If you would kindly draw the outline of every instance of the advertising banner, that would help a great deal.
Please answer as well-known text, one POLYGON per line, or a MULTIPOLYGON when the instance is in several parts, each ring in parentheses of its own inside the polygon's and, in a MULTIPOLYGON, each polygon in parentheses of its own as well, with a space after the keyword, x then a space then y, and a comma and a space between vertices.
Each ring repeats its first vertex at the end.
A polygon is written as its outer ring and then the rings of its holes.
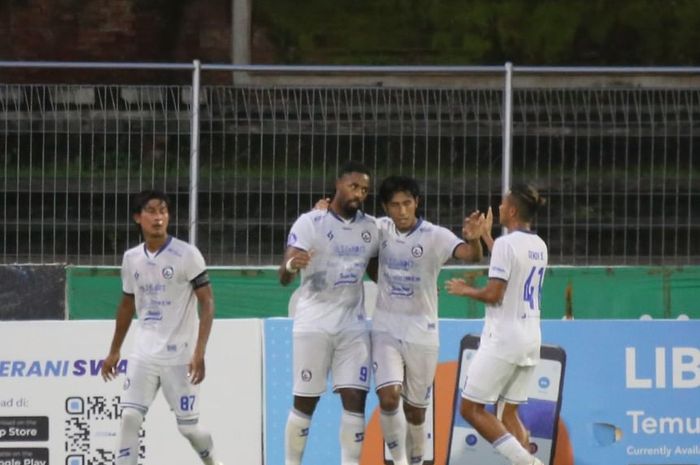
MULTIPOLYGON (((103 357, 107 354, 115 323, 108 321, 35 321, 31 322, 3 322, 0 327, 0 465, 105 465, 113 463, 120 414, 119 400, 125 378, 122 374, 114 381, 105 383, 99 374, 103 357)), ((200 424, 211 432, 218 457, 225 463, 260 464, 262 459, 261 357, 261 320, 215 320, 206 356, 206 378, 200 389, 200 424)), ((146 418, 141 434, 140 464, 192 465, 201 462, 185 438, 179 434, 174 417, 161 392, 157 396, 146 418)), ((119 366, 121 373, 127 369, 131 340, 128 336, 122 351, 123 361, 119 366)))
MULTIPOLYGON (((552 465, 700 465, 700 321, 655 320, 649 321, 630 320, 578 321, 544 320, 542 324, 543 340, 552 353, 542 364, 533 384, 529 410, 555 413, 560 395, 561 408, 556 428, 531 427, 533 448, 552 465)), ((442 320, 440 324, 441 340, 440 361, 435 382, 435 465, 502 465, 508 463, 495 454, 480 454, 484 447, 483 439, 467 431, 470 426, 456 414, 459 364, 468 358, 463 341, 465 335, 481 333, 481 320, 442 320)), ((284 463, 284 429, 292 398, 291 321, 286 319, 265 320, 265 346, 266 464, 284 463)), ((338 435, 341 405, 337 395, 326 394, 321 399, 314 415, 304 458, 304 465, 320 465, 340 462, 338 435)), ((385 464, 376 396, 372 390, 367 401, 367 427, 361 465, 385 464)), ((528 407, 523 407, 526 418, 528 407)))

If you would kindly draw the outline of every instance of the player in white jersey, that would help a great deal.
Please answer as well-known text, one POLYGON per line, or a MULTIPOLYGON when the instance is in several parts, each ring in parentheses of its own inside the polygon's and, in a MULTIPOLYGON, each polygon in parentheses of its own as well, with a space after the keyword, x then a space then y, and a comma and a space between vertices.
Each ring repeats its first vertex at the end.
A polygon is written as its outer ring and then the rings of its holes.
POLYGON ((168 234, 169 212, 169 200, 165 193, 157 191, 143 191, 136 196, 133 218, 140 228, 144 242, 125 252, 121 270, 123 295, 117 311, 116 325, 109 353, 102 366, 102 375, 106 382, 116 378, 122 343, 136 314, 138 321, 134 350, 130 356, 121 404, 122 414, 115 465, 137 465, 139 452, 139 432, 145 416, 159 388, 163 387, 163 394, 175 414, 179 431, 190 443, 205 465, 221 465, 215 458, 211 435, 199 426, 199 385, 205 377, 205 351, 213 321, 214 301, 204 259, 198 249, 168 234), (196 313, 199 303, 199 319, 196 313))
POLYGON ((370 341, 369 330, 364 311, 363 277, 369 266, 376 279, 376 259, 378 251, 378 234, 375 218, 363 213, 360 208, 368 193, 370 179, 368 168, 356 162, 348 162, 342 168, 336 182, 335 194, 327 210, 315 210, 301 215, 291 228, 283 261, 279 269, 280 283, 288 285, 301 269, 301 283, 296 292, 293 328, 293 352, 294 404, 287 421, 285 439, 285 465, 299 465, 305 448, 312 416, 320 396, 325 392, 328 373, 332 374, 333 390, 340 394, 343 407, 340 429, 341 465, 359 465, 365 427, 365 403, 370 380, 370 341))
POLYGON ((540 322, 541 289, 548 260, 547 246, 542 239, 529 229, 539 207, 544 204, 544 200, 532 186, 516 185, 503 199, 499 208, 500 224, 506 227, 509 233, 496 239, 493 246, 488 283, 484 288, 473 288, 460 278, 447 281, 446 288, 450 294, 466 296, 486 303, 486 315, 479 348, 468 369, 466 384, 462 391, 461 415, 503 455, 515 465, 540 465, 541 461, 530 454, 528 434, 518 415, 518 405, 526 401, 528 397, 527 388, 539 358, 541 341, 540 322), (502 421, 485 409, 485 405, 498 403, 502 405, 502 421))
POLYGON ((414 179, 403 176, 391 176, 384 180, 379 189, 379 198, 388 217, 378 219, 380 238, 377 303, 372 319, 372 356, 377 395, 379 399, 381 428, 395 465, 422 464, 425 441, 425 417, 437 366, 439 344, 437 278, 442 265, 452 257, 467 262, 478 262, 483 257, 480 239, 483 217, 477 210, 464 220, 462 233, 468 244, 446 228, 431 223, 417 216, 420 199, 419 185, 414 179), (403 398, 403 412, 401 412, 401 398, 403 398))

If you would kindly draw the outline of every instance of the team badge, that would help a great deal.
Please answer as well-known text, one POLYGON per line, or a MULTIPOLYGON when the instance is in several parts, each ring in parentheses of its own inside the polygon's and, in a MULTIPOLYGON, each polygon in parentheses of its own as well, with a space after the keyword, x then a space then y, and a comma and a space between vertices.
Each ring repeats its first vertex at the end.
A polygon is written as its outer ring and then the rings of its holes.
POLYGON ((365 230, 361 234, 362 240, 367 243, 371 242, 372 237, 370 232, 365 230))
POLYGON ((162 269, 162 276, 166 279, 171 279, 174 275, 174 270, 172 266, 168 266, 162 269))
POLYGON ((411 252, 413 257, 418 258, 422 256, 423 254, 423 250, 422 246, 418 245, 412 247, 411 252))
POLYGON ((305 382, 309 382, 312 378, 312 374, 310 370, 306 369, 303 369, 301 373, 301 379, 305 382))

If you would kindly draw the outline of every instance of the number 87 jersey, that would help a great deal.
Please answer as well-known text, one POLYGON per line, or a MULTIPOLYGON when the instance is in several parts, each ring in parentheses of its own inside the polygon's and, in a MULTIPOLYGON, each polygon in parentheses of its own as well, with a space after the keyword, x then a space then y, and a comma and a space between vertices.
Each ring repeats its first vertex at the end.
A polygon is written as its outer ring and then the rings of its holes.
POLYGON ((502 302, 486 306, 486 314, 484 328, 481 340, 481 347, 497 357, 520 366, 535 365, 539 359, 539 351, 541 342, 540 321, 540 307, 542 286, 548 261, 548 253, 546 243, 532 231, 516 230, 495 240, 489 270, 489 279, 497 279, 506 282, 506 287, 502 302))

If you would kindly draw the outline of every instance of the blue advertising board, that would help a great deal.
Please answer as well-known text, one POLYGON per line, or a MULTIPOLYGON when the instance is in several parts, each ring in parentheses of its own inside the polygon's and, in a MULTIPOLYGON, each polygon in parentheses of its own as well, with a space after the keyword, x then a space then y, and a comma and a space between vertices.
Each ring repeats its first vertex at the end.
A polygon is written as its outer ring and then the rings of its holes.
MULTIPOLYGON (((700 321, 659 320, 643 321, 636 320, 572 321, 544 320, 542 324, 543 344, 561 347, 567 353, 556 454, 549 465, 673 465, 700 464, 700 321)), ((265 323, 265 463, 284 463, 284 428, 292 400, 291 347, 291 321, 287 319, 267 319, 265 323)), ((435 464, 446 464, 453 428, 464 427, 463 421, 454 418, 455 393, 461 341, 466 334, 480 333, 482 320, 441 320, 440 325, 440 364, 436 384, 440 385, 440 377, 446 378, 445 389, 436 389, 436 441, 435 464)), ((339 463, 338 431, 341 407, 339 399, 329 391, 316 407, 303 465, 339 463)), ((373 423, 377 408, 376 395, 369 393, 367 407, 368 433, 366 442, 376 441, 378 430, 373 423)), ((363 452, 362 465, 384 464, 382 449, 363 452)))

